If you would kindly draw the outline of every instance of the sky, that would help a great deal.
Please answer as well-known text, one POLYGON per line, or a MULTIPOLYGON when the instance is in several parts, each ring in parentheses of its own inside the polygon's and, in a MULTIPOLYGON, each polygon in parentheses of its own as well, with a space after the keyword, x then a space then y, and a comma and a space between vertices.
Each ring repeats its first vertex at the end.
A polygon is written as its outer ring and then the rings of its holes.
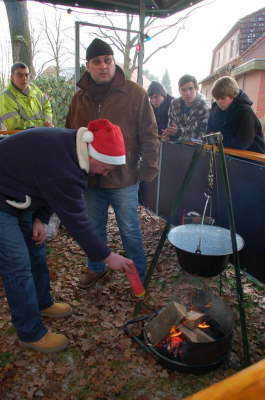
POLYGON ((215 47, 239 19, 255 11, 265 7, 265 0, 216 0, 214 1, 207 1, 201 2, 204 6, 196 10, 187 20, 185 29, 181 31, 180 35, 173 45, 165 51, 164 58, 172 81, 174 80, 176 89, 179 77, 186 73, 192 74, 199 80, 205 78, 210 72, 212 52, 215 47))
MULTIPOLYGON (((204 0, 196 6, 194 10, 185 22, 185 27, 180 32, 176 40, 168 49, 162 50, 147 63, 144 67, 157 76, 158 79, 162 79, 166 68, 169 73, 172 87, 173 95, 178 95, 177 84, 178 80, 183 74, 188 73, 194 75, 199 81, 206 77, 210 72, 212 52, 215 47, 239 19, 265 6, 265 0, 204 0)), ((83 9, 84 13, 68 15, 66 11, 61 11, 61 5, 59 12, 63 12, 63 22, 65 27, 68 27, 69 47, 71 55, 65 58, 65 65, 70 66, 74 66, 74 22, 76 18, 83 21, 95 22, 92 11, 83 9)), ((45 12, 48 16, 52 15, 53 11, 51 6, 41 4, 37 2, 30 1, 28 4, 29 16, 33 23, 37 24, 41 15, 45 12)), ((1 32, 0 41, 1 49, 6 46, 7 40, 9 37, 8 22, 3 1, 0 0, 1 32)), ((147 53, 151 49, 155 49, 160 43, 159 36, 145 43, 147 53)), ((184 11, 171 17, 162 19, 160 24, 161 28, 183 15, 188 11, 184 11)), ((115 24, 122 27, 119 23, 120 18, 117 16, 115 20, 115 24)), ((173 32, 168 33, 170 39, 173 32)), ((119 55, 115 57, 119 62, 119 55)), ((2 64, 0 61, 0 68, 3 68, 2 64)))

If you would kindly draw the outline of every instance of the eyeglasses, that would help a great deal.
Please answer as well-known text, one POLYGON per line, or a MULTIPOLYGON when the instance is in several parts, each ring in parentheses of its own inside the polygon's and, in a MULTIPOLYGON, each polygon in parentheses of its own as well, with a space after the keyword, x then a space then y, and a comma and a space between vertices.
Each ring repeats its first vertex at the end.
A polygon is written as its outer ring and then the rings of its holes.
POLYGON ((15 75, 19 78, 23 78, 25 76, 27 78, 31 77, 30 76, 30 73, 29 72, 25 73, 19 72, 15 72, 14 75, 15 75))

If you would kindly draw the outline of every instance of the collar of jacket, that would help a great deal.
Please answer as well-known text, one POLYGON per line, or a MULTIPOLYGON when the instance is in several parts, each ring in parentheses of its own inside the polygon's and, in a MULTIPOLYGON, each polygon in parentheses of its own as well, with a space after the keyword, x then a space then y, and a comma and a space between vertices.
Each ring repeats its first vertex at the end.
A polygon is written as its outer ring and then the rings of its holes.
MULTIPOLYGON (((197 106, 197 105, 202 103, 203 101, 204 103, 204 100, 201 95, 201 94, 198 93, 196 97, 192 103, 191 106, 189 106, 191 109, 197 106)), ((179 97, 180 103, 181 104, 184 106, 185 104, 184 99, 183 101, 182 97, 179 97)))
POLYGON ((26 96, 28 96, 30 90, 28 85, 24 91, 18 87, 11 81, 11 84, 17 91, 26 96))
POLYGON ((30 84, 27 88, 27 92, 24 92, 13 84, 11 80, 10 83, 7 88, 7 90, 9 90, 15 94, 15 95, 19 94, 23 96, 27 96, 28 97, 32 95, 33 89, 34 91, 36 87, 32 84, 30 84))
POLYGON ((84 170, 88 173, 89 171, 89 162, 88 145, 87 141, 85 139, 85 135, 86 135, 88 131, 87 127, 81 127, 77 130, 76 137, 76 148, 78 160, 80 168, 84 170))
POLYGON ((173 99, 173 97, 169 95, 168 94, 165 98, 165 99, 158 108, 156 108, 152 106, 154 110, 159 110, 157 111, 162 112, 167 109, 168 109, 173 99))
MULTIPOLYGON (((120 67, 116 65, 116 69, 114 77, 110 88, 110 92, 117 91, 125 92, 125 85, 126 79, 124 73, 120 67)), ((91 86, 95 84, 95 81, 92 79, 90 74, 86 71, 82 76, 80 80, 78 81, 77 86, 81 89, 89 93, 89 88, 90 90, 91 86)))

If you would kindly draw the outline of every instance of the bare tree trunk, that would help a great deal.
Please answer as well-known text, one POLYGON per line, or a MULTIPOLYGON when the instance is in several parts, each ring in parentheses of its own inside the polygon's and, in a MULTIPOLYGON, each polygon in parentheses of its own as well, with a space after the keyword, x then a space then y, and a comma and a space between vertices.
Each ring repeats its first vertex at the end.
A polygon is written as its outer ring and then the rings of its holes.
POLYGON ((34 74, 34 70, 32 62, 32 53, 31 40, 28 19, 27 1, 5 0, 4 1, 8 17, 10 34, 12 46, 13 62, 21 61, 28 65, 30 71, 34 74))

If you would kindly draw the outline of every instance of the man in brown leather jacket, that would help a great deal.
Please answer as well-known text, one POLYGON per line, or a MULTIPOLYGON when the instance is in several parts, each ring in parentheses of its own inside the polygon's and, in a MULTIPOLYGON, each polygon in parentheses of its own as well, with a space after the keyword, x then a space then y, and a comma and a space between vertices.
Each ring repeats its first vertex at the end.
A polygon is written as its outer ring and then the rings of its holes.
MULTIPOLYGON (((94 39, 87 49, 86 56, 86 71, 77 84, 80 90, 74 96, 67 116, 66 127, 77 129, 81 126, 87 125, 89 121, 101 118, 105 118, 120 126, 124 136, 127 154, 126 165, 118 167, 106 177, 95 176, 93 185, 88 188, 86 195, 90 217, 97 232, 103 240, 107 240, 106 228, 108 217, 108 209, 110 205, 114 210, 123 245, 126 255, 134 261, 142 280, 144 279, 146 264, 138 215, 138 195, 139 181, 152 181, 158 173, 158 164, 159 144, 156 121, 148 96, 144 89, 135 83, 126 79, 124 73, 115 63, 112 48, 105 42, 99 39, 94 39)), ((88 267, 85 275, 80 278, 80 287, 87 288, 104 275, 104 264, 88 260, 88 267)))

